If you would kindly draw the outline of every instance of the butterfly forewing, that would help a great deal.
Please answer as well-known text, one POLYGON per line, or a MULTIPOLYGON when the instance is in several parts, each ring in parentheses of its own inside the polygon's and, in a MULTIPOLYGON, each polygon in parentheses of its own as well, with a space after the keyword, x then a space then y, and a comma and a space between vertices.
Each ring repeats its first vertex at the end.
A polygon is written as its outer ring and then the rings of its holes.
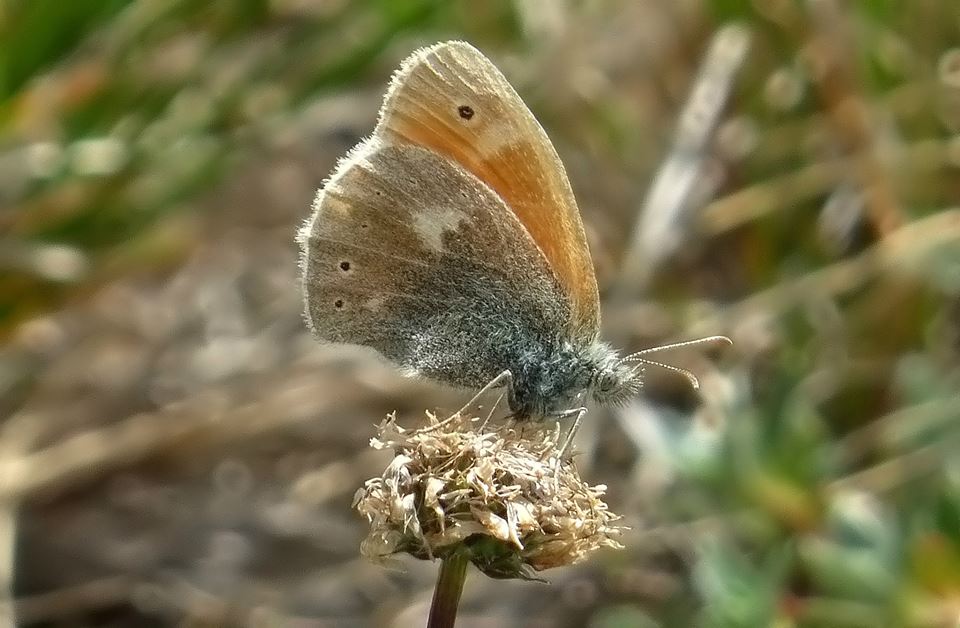
POLYGON ((414 53, 395 75, 381 112, 375 136, 388 143, 405 143, 423 146, 449 159, 478 178, 496 193, 532 237, 570 301, 570 319, 563 325, 577 337, 595 338, 599 325, 599 308, 596 279, 579 213, 565 170, 543 129, 501 73, 478 50, 463 42, 447 42, 414 53))

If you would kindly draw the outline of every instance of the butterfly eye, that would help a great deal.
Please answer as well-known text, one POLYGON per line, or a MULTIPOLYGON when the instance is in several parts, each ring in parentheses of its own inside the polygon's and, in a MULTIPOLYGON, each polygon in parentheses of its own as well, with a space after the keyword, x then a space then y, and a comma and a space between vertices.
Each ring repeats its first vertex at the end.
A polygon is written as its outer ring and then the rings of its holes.
POLYGON ((617 384, 617 379, 612 372, 605 372, 600 377, 597 383, 598 390, 602 393, 608 393, 614 390, 617 384))

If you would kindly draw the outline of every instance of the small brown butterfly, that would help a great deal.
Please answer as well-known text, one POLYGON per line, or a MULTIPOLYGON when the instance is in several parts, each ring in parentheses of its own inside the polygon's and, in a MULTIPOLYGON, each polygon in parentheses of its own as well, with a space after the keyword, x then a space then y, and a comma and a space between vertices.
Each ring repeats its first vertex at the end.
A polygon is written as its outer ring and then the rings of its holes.
POLYGON ((597 283, 580 216, 565 170, 547 135, 503 75, 484 55, 466 42, 452 41, 418 50, 405 60, 390 83, 374 133, 343 158, 314 201, 313 214, 299 232, 306 318, 314 335, 322 341, 370 346, 408 372, 455 385, 480 388, 492 380, 508 383, 508 403, 517 418, 560 414, 585 390, 602 403, 622 401, 641 387, 639 364, 655 364, 694 377, 688 372, 641 357, 655 350, 719 339, 711 338, 659 347, 623 357, 599 340, 600 315, 597 283))

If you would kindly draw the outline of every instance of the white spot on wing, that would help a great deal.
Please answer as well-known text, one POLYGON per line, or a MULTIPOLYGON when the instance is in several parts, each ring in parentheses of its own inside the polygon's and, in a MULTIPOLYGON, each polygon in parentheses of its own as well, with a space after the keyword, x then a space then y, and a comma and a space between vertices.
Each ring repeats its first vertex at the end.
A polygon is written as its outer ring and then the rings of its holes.
POLYGON ((386 298, 382 295, 375 295, 367 300, 365 304, 366 309, 372 312, 378 312, 382 308, 386 301, 386 298))
POLYGON ((413 217, 413 229, 427 248, 439 253, 444 250, 443 237, 447 231, 458 231, 461 222, 468 218, 462 211, 451 209, 430 209, 418 212, 413 217))

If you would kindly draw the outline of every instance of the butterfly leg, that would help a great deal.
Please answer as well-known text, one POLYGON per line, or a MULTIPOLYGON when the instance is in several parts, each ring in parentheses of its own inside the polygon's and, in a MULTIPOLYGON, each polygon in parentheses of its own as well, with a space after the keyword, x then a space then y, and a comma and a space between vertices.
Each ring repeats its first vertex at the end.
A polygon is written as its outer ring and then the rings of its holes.
POLYGON ((505 395, 504 393, 501 393, 497 400, 491 407, 489 412, 487 416, 478 428, 478 432, 482 432, 491 419, 496 409, 502 401, 505 395))
MULTIPOLYGON (((505 385, 508 387, 512 386, 512 375, 509 370, 505 370, 487 384, 479 391, 459 410, 443 420, 423 429, 429 431, 440 429, 462 417, 467 410, 486 392, 492 389, 505 385)), ((497 401, 493 405, 488 415, 479 428, 481 431, 487 425, 494 411, 502 399, 504 395, 501 394, 497 401)))
POLYGON ((501 387, 512 388, 513 382, 512 374, 510 370, 504 370, 481 389, 455 414, 460 415, 464 414, 469 408, 475 404, 480 397, 490 390, 501 387))
POLYGON ((573 424, 567 434, 562 445, 557 452, 555 460, 554 475, 553 479, 555 486, 555 490, 559 492, 560 473, 562 461, 569 448, 587 410, 585 407, 581 407, 567 410, 558 415, 558 420, 564 419, 575 415, 575 419, 573 424))
POLYGON ((574 422, 567 434, 561 447, 558 452, 558 461, 564 456, 571 444, 581 424, 583 418, 587 411, 586 407, 580 407, 564 411, 557 416, 559 420, 575 416, 574 422))

